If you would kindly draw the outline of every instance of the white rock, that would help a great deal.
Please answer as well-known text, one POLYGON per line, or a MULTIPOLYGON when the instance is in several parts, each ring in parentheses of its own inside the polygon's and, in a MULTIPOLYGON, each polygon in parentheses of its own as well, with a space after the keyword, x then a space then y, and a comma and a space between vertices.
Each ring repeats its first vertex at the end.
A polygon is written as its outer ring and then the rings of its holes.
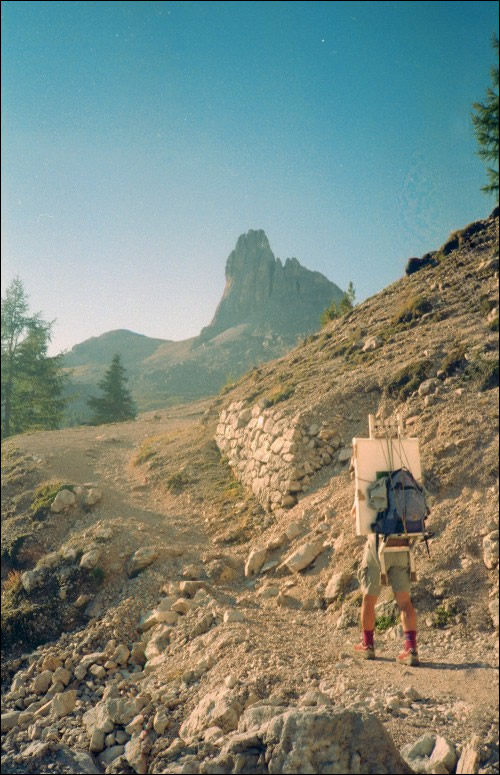
POLYGON ((499 557, 499 530, 494 530, 483 538, 483 559, 484 563, 488 569, 493 569, 498 565, 499 557))
POLYGON ((324 544, 322 539, 318 539, 313 541, 303 544, 287 558, 285 559, 284 564, 293 572, 298 572, 309 566, 324 549, 324 544))
POLYGON ((1 714, 1 732, 3 733, 7 732, 11 730, 17 726, 20 714, 18 711, 9 711, 1 714))
POLYGON ((301 707, 309 707, 325 705, 328 706, 332 705, 332 701, 330 697, 323 692, 316 690, 308 690, 300 699, 298 705, 301 707))
POLYGON ((100 665, 95 664, 91 666, 89 671, 95 678, 100 679, 105 677, 106 675, 106 671, 104 667, 100 665))
POLYGON ((70 690, 65 692, 56 694, 52 701, 51 709, 51 713, 58 718, 65 716, 73 712, 76 705, 77 694, 76 690, 70 690))
POLYGON ((33 683, 33 689, 34 693, 40 695, 45 694, 48 690, 52 682, 52 677, 53 673, 49 670, 45 670, 37 675, 33 683))
POLYGON ((137 550, 131 558, 129 569, 129 576, 134 576, 142 570, 152 564, 158 557, 159 553, 156 549, 144 547, 137 550))
POLYGON ((159 623, 164 623, 172 626, 176 624, 179 618, 179 614, 172 610, 168 611, 156 611, 156 621, 159 623))
POLYGON ((441 764, 450 772, 454 769, 458 758, 454 744, 448 739, 441 736, 437 736, 430 760, 434 764, 441 764))
POLYGON ((351 459, 353 452, 351 445, 346 447, 344 447, 339 451, 338 456, 338 461, 341 462, 346 462, 351 459))
POLYGON ((260 570, 265 561, 267 553, 266 547, 258 549, 252 551, 247 559, 245 566, 245 576, 250 577, 256 575, 260 570))
POLYGON ((147 759, 142 748, 142 741, 139 736, 135 736, 125 745, 125 756, 128 762, 138 775, 145 775, 147 772, 147 759))
POLYGON ((488 606, 488 610, 490 614, 493 625, 497 630, 499 626, 499 597, 497 592, 495 596, 491 600, 488 606))
POLYGON ((142 730, 145 718, 143 714, 137 714, 125 728, 125 732, 130 735, 138 734, 142 730))
POLYGON ((116 759, 124 753, 124 745, 115 745, 109 748, 108 748, 99 755, 99 761, 105 768, 110 764, 116 759))
POLYGON ((26 571, 22 574, 21 579, 22 585, 26 592, 30 593, 36 588, 42 586, 45 580, 46 576, 45 572, 41 569, 36 568, 31 571, 26 571))
POLYGON ((57 494, 54 499, 51 505, 51 512, 57 513, 62 511, 72 506, 76 503, 76 497, 74 493, 70 490, 66 489, 61 489, 57 494))
POLYGON ((88 569, 92 569, 96 567, 99 561, 101 554, 101 550, 97 548, 89 551, 83 554, 80 561, 80 567, 88 569))
POLYGON ((89 749, 92 752, 98 753, 104 750, 105 744, 105 735, 103 731, 99 729, 94 729, 92 733, 90 738, 89 749))
POLYGON ((285 529, 285 533, 288 539, 292 541, 302 533, 301 525, 297 522, 291 522, 285 529))
POLYGON ((168 716, 164 710, 159 710, 155 715, 153 721, 153 727, 155 731, 158 735, 163 735, 165 730, 169 725, 169 721, 168 716))
POLYGON ((409 762, 414 759, 430 756, 434 748, 436 740, 436 735, 430 734, 426 734, 413 743, 405 745, 401 750, 402 757, 409 762))
POLYGON ((233 610, 225 611, 223 619, 225 623, 244 622, 245 618, 242 612, 238 610, 233 610))
POLYGON ((427 379, 421 383, 418 389, 418 394, 421 396, 426 396, 434 392, 436 388, 439 383, 439 381, 435 379, 427 379))
POLYGON ((373 336, 367 339, 364 344, 362 348, 362 352, 365 352, 374 350, 381 346, 384 342, 379 337, 373 336))
POLYGON ((480 749, 481 741, 479 737, 475 736, 467 746, 465 746, 463 750, 457 765, 456 772, 457 775, 473 775, 479 771, 480 757, 480 749))
POLYGON ((163 611, 172 610, 173 603, 177 602, 177 598, 172 596, 167 596, 162 599, 156 608, 159 611, 163 611))
POLYGON ((71 675, 70 671, 63 667, 58 667, 54 672, 52 676, 52 683, 56 683, 61 682, 64 686, 68 685, 71 679, 71 675))
POLYGON ((186 615, 189 611, 195 609, 196 605, 193 601, 181 598, 175 602, 172 606, 172 610, 178 614, 182 615, 186 615))
POLYGON ((349 575, 344 572, 333 574, 326 587, 323 595, 327 603, 333 602, 338 596, 341 592, 345 584, 349 578, 349 575))
POLYGON ((111 660, 121 665, 125 665, 130 657, 130 651, 125 644, 119 644, 113 652, 111 656, 111 660))
POLYGON ((84 502, 89 506, 95 505, 97 503, 102 499, 102 489, 95 487, 97 488, 90 488, 86 494, 84 502))

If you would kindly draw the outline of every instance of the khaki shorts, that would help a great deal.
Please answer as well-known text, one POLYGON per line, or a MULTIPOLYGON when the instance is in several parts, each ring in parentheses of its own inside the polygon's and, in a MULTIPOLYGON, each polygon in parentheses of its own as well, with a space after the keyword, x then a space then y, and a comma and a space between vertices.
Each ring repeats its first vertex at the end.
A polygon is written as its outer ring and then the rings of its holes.
MULTIPOLYGON (((370 535, 367 540, 361 564, 357 575, 363 594, 378 596, 382 589, 380 564, 376 552, 376 535, 370 535)), ((409 591, 411 585, 408 555, 406 551, 386 553, 385 557, 388 579, 394 593, 409 591)))

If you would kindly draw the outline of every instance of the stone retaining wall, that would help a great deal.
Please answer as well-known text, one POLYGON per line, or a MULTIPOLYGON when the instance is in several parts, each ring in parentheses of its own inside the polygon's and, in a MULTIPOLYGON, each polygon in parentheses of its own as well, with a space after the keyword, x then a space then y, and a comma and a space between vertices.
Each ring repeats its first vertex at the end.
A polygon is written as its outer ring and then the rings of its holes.
POLYGON ((220 416, 215 438, 221 453, 227 456, 229 463, 238 479, 251 489, 266 510, 293 507, 297 502, 298 495, 307 490, 313 474, 336 459, 345 463, 351 456, 350 448, 342 449, 343 440, 339 430, 340 417, 329 422, 315 423, 301 415, 287 416, 283 408, 263 408, 257 404, 252 407, 242 401, 231 404, 220 416))

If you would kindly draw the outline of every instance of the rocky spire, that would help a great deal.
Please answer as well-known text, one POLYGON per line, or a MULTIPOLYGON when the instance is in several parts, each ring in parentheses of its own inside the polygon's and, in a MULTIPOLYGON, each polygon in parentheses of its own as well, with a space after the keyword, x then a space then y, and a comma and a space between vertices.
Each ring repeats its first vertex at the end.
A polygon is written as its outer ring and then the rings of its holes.
POLYGON ((201 341, 207 341, 222 332, 239 325, 246 324, 248 333, 261 334, 269 333, 292 338, 319 328, 321 311, 333 301, 342 298, 344 292, 320 273, 311 271, 303 267, 296 258, 287 259, 284 265, 273 253, 264 230, 251 230, 238 238, 236 246, 227 259, 226 268, 226 284, 223 295, 210 325, 203 330, 200 336, 201 341))

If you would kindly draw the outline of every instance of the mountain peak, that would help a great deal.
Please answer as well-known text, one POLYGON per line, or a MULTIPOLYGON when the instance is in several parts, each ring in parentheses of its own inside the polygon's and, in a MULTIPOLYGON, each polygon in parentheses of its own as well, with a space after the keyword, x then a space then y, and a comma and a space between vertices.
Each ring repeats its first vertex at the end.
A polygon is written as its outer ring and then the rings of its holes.
POLYGON ((235 326, 245 324, 249 333, 259 334, 271 332, 290 340, 319 328, 321 312, 334 300, 339 301, 343 295, 341 289, 318 272, 314 272, 302 266, 297 258, 288 258, 284 263, 273 255, 268 238, 263 230, 250 230, 238 238, 235 248, 228 257, 225 270, 226 284, 223 295, 211 323, 200 334, 199 343, 208 341, 222 332, 235 326))

